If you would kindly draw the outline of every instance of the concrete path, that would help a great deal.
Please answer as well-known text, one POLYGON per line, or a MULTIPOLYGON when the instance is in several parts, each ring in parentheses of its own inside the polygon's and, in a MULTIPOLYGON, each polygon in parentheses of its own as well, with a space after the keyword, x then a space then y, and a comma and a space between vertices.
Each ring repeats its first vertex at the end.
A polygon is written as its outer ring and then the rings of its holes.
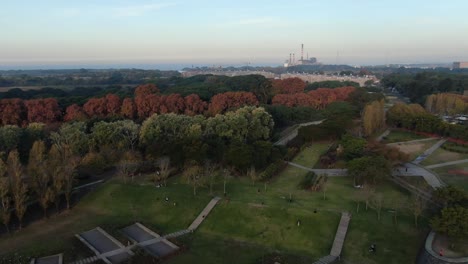
POLYGON ((446 185, 442 181, 436 174, 429 170, 417 164, 413 163, 407 163, 402 167, 398 168, 394 171, 393 175, 400 176, 422 176, 427 183, 433 188, 437 188, 445 186, 446 185))
POLYGON ((339 257, 341 254, 342 249, 344 242, 351 217, 349 213, 347 212, 343 212, 335 237, 332 248, 330 252, 331 257, 332 256, 339 257))
POLYGON ((425 167, 429 169, 442 167, 447 166, 459 164, 464 163, 468 163, 468 159, 463 159, 465 160, 459 160, 453 161, 442 163, 426 166, 425 167))
POLYGON ((289 165, 305 170, 309 171, 314 172, 319 175, 323 175, 325 174, 329 176, 347 176, 347 169, 315 169, 309 168, 299 164, 291 162, 288 162, 289 165))
POLYGON ((407 141, 397 142, 391 143, 386 144, 390 146, 405 144, 409 144, 422 142, 435 140, 439 138, 424 138, 426 139, 422 139, 407 141))
POLYGON ((295 138, 298 134, 298 130, 302 127, 305 126, 322 124, 321 123, 325 120, 322 120, 318 121, 310 122, 298 124, 293 130, 274 143, 274 145, 285 145, 291 140, 295 138))
MULTIPOLYGON (((420 176, 424 178, 424 179, 431 187, 436 188, 445 186, 445 184, 440 180, 436 174, 432 172, 417 164, 410 163, 406 163, 403 167, 396 168, 392 173, 393 176, 420 176)), ((325 174, 332 177, 339 176, 347 176, 347 169, 312 169, 292 162, 288 162, 289 165, 305 170, 314 172, 319 175, 325 174)))
POLYGON ((386 129, 388 130, 384 131, 381 135, 376 138, 377 141, 382 141, 382 139, 390 134, 390 130, 386 129))
POLYGON ((63 253, 60 254, 34 259, 31 260, 30 264, 62 264, 63 262, 63 253))
POLYGON ((448 139, 442 139, 440 140, 428 149, 422 154, 416 158, 413 162, 413 163, 418 164, 427 158, 427 156, 431 155, 434 151, 444 144, 447 140, 448 139))
POLYGON ((221 198, 220 197, 216 197, 212 199, 208 204, 202 211, 199 215, 187 229, 192 231, 198 228, 199 225, 204 221, 206 217, 211 211, 221 198))

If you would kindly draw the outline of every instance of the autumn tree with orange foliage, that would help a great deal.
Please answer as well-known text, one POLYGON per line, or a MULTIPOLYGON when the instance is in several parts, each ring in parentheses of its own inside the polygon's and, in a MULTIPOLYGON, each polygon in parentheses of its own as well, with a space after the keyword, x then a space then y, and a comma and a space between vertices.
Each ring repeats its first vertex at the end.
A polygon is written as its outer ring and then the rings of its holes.
POLYGON ((134 119, 136 116, 136 105, 133 100, 134 99, 129 98, 125 98, 122 103, 121 110, 121 115, 126 118, 130 119, 134 119))
POLYGON ((48 98, 44 99, 37 99, 29 100, 25 101, 25 105, 27 110, 27 121, 30 123, 36 122, 45 123, 51 123, 60 121, 61 115, 61 111, 57 101, 55 98, 48 98))
POLYGON ((20 126, 25 122, 27 114, 25 106, 23 100, 19 99, 2 99, 0 102, 0 123, 3 125, 16 125, 20 126))
POLYGON ((336 101, 345 101, 348 97, 355 89, 354 87, 342 87, 340 88, 331 89, 325 88, 320 88, 316 90, 306 93, 284 94, 279 94, 273 97, 272 102, 273 105, 284 105, 289 107, 304 106, 308 107, 312 107, 316 109, 323 109, 329 104, 336 101))
POLYGON ((209 106, 209 113, 213 115, 219 114, 229 109, 236 108, 243 106, 258 106, 258 101, 256 97, 253 93, 249 92, 225 92, 227 93, 217 94, 211 98, 211 102, 209 106))
POLYGON ((159 94, 159 89, 153 84, 147 84, 145 85, 141 85, 137 87, 134 94, 135 96, 135 103, 138 117, 142 119, 149 117, 153 114, 158 112, 160 101, 160 97, 156 94, 159 94))
POLYGON ((120 99, 117 95, 113 94, 107 94, 105 97, 106 102, 107 114, 109 116, 115 116, 120 114, 121 108, 122 103, 120 99))
POLYGON ((83 108, 76 104, 72 104, 66 108, 65 115, 63 119, 63 120, 67 122, 70 121, 83 121, 87 119, 87 115, 86 114, 83 110, 83 108))
POLYGON ((189 95, 184 98, 185 104, 185 110, 184 114, 192 116, 194 115, 203 114, 204 113, 208 105, 205 101, 201 100, 199 96, 196 94, 192 94, 190 95, 189 95))
POLYGON ((306 83, 302 80, 299 78, 295 77, 293 78, 287 78, 282 80, 278 79, 276 79, 272 80, 273 92, 275 95, 278 94, 288 94, 303 93, 306 86, 306 83))

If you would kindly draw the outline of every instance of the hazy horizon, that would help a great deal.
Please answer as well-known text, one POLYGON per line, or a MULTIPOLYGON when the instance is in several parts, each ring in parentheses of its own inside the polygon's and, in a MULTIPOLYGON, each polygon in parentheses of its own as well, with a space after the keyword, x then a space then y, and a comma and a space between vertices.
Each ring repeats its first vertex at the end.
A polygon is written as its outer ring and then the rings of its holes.
POLYGON ((300 58, 300 44, 305 44, 304 56, 317 57, 318 61, 327 64, 370 65, 432 63, 448 63, 468 60, 468 35, 462 33, 468 31, 468 20, 464 17, 468 2, 459 0, 451 1, 376 1, 364 0, 354 1, 334 0, 325 2, 292 0, 288 1, 219 1, 215 3, 208 1, 145 1, 109 0, 99 1, 83 0, 78 2, 53 0, 40 1, 20 0, 3 3, 0 12, 0 25, 3 30, 3 38, 0 44, 0 69, 65 67, 84 65, 99 67, 103 66, 128 68, 132 65, 215 65, 233 66, 252 65, 280 66, 288 57, 290 53, 295 53, 296 60, 300 58))

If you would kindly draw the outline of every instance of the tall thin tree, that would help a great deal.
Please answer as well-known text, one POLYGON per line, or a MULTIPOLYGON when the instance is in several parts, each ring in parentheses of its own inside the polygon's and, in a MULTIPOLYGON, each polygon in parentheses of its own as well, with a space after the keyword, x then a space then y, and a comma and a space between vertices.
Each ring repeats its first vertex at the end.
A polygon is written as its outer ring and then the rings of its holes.
POLYGON ((22 164, 20 163, 18 151, 15 149, 9 153, 7 161, 8 173, 10 179, 12 196, 13 198, 15 210, 16 215, 19 221, 19 229, 23 228, 22 227, 22 221, 27 208, 28 191, 28 187, 23 178, 23 172, 24 170, 22 164))

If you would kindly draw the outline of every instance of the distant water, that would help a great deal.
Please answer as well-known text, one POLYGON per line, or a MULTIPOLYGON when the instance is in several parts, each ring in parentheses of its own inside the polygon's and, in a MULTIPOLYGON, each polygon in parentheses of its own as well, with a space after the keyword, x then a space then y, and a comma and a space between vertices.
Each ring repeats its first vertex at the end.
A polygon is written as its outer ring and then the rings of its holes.
MULTIPOLYGON (((0 65, 0 70, 44 70, 73 69, 79 69, 83 68, 88 69, 127 69, 162 70, 181 70, 185 68, 198 67, 214 67, 220 66, 227 67, 231 66, 238 67, 244 66, 246 65, 232 64, 155 64, 121 63, 97 64, 85 64, 45 64, 23 65, 0 65)), ((279 65, 267 64, 259 64, 255 65, 251 64, 248 66, 271 66, 275 67, 279 65)))

